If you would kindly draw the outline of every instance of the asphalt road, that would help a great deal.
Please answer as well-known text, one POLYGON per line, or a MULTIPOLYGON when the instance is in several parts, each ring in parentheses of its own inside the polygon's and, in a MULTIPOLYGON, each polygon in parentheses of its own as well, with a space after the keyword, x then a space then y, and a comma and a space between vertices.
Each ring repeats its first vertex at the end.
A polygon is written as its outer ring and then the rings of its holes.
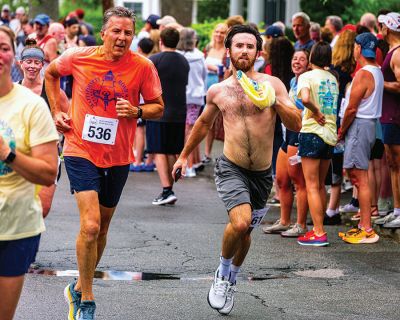
MULTIPOLYGON (((178 198, 176 205, 156 207, 151 204, 152 199, 159 194, 160 188, 157 173, 131 173, 109 232, 108 244, 102 260, 94 284, 97 306, 96 319, 169 319, 221 319, 220 315, 209 307, 206 298, 214 271, 218 265, 222 233, 227 219, 226 212, 216 193, 211 168, 207 168, 200 176, 179 182, 174 188, 178 198)), ((386 238, 373 245, 347 245, 337 237, 337 231, 348 227, 327 227, 331 246, 323 248, 300 247, 294 239, 285 239, 275 235, 264 235, 260 229, 253 231, 253 243, 239 280, 235 306, 229 318, 237 319, 400 319, 400 244, 386 238)), ((73 278, 74 272, 69 270, 76 270, 75 243, 79 220, 74 197, 69 194, 68 181, 64 172, 55 196, 52 210, 46 221, 47 231, 43 234, 37 260, 36 274, 28 274, 15 318, 19 320, 52 320, 67 319, 67 306, 63 297, 63 289, 73 278)), ((271 222, 279 216, 279 209, 273 208, 264 220, 271 222)))

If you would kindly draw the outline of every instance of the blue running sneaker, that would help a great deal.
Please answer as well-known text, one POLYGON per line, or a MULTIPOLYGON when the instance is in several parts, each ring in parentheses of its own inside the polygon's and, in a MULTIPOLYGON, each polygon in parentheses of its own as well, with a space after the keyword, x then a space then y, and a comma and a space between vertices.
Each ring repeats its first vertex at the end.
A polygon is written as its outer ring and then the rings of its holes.
POLYGON ((78 311, 76 316, 76 320, 94 320, 95 318, 94 314, 95 314, 96 305, 94 301, 81 301, 80 307, 78 311))
POLYGON ((69 306, 68 320, 77 320, 76 315, 80 306, 81 300, 81 293, 74 290, 74 288, 76 284, 76 282, 75 281, 66 286, 64 290, 64 296, 69 306))

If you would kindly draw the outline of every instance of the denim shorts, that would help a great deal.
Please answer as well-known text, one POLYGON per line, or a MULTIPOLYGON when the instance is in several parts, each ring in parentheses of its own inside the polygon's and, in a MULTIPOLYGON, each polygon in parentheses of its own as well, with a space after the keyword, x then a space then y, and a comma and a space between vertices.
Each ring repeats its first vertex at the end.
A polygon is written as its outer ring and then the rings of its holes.
POLYGON ((334 147, 325 143, 319 136, 313 133, 299 133, 299 141, 298 156, 319 159, 332 159, 334 147))
POLYGON ((117 166, 106 168, 100 168, 94 165, 93 163, 86 159, 78 157, 65 156, 64 161, 68 177, 70 181, 70 187, 71 193, 85 191, 97 191, 100 205, 109 208, 114 208, 118 204, 129 173, 129 165, 117 166))
POLYGON ((0 276, 7 277, 15 277, 23 275, 28 272, 29 267, 35 260, 37 251, 38 251, 40 240, 40 234, 35 236, 27 238, 15 240, 4 241, 0 241, 0 276))

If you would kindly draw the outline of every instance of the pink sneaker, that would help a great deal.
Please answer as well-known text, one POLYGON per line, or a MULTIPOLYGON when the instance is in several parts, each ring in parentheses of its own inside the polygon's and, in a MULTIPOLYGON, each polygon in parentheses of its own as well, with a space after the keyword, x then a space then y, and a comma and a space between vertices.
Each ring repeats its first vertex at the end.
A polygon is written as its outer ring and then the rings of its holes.
POLYGON ((325 246, 329 245, 326 232, 325 234, 321 236, 317 236, 314 232, 314 230, 307 232, 305 235, 298 237, 298 242, 300 245, 311 246, 325 246))

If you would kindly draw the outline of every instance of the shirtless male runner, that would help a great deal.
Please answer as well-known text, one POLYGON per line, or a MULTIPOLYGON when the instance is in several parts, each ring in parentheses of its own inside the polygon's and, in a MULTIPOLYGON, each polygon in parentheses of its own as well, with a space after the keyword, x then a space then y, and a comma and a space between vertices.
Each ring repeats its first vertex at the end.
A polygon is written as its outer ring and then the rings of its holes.
POLYGON ((214 281, 208 295, 208 301, 211 307, 223 314, 229 314, 233 307, 233 295, 235 291, 237 275, 249 249, 251 241, 250 233, 261 221, 266 212, 265 205, 272 186, 271 166, 273 138, 276 114, 278 113, 286 127, 294 131, 299 131, 301 127, 301 114, 291 101, 283 83, 277 78, 253 71, 254 63, 262 48, 262 40, 258 32, 250 26, 238 25, 231 28, 225 40, 225 46, 232 63, 233 75, 220 83, 212 86, 208 91, 206 108, 195 124, 192 132, 182 152, 174 166, 172 174, 175 179, 175 173, 180 167, 184 176, 187 165, 187 157, 198 144, 205 138, 219 111, 222 111, 225 134, 223 155, 217 160, 215 170, 217 190, 228 212, 230 220, 225 229, 222 244, 222 250, 219 267, 215 273, 214 281), (275 91, 276 101, 271 103, 271 107, 260 109, 248 97, 237 79, 238 71, 245 73, 247 77, 260 83, 269 81, 275 91))

